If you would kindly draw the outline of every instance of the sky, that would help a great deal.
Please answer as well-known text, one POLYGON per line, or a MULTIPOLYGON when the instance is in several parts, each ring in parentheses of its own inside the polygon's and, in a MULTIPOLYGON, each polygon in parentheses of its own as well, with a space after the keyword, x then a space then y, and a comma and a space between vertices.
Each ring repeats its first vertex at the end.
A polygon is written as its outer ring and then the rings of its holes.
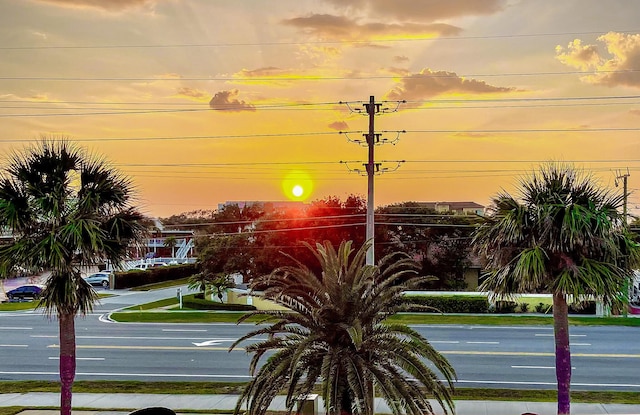
POLYGON ((200 209, 214 209, 225 201, 317 200, 327 197, 367 196, 367 179, 363 171, 369 152, 363 140, 370 127, 364 104, 373 96, 381 111, 374 117, 374 128, 381 140, 374 153, 381 173, 375 176, 375 206, 407 201, 473 201, 485 205, 500 191, 515 193, 519 180, 545 161, 568 162, 598 179, 603 186, 622 192, 623 175, 627 177, 630 213, 640 213, 640 12, 635 0, 173 0, 0 0, 0 162, 43 137, 68 138, 133 179, 137 204, 146 215, 163 217, 200 209))

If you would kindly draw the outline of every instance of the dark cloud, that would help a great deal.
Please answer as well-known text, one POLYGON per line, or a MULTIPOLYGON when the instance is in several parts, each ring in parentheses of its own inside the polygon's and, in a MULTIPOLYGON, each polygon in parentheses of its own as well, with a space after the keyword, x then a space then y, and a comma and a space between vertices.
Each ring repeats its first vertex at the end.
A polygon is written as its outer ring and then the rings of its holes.
POLYGON ((405 63, 409 61, 409 59, 407 56, 397 55, 392 57, 392 59, 394 63, 405 63))
POLYGON ((342 9, 356 10, 367 13, 372 16, 397 19, 407 21, 434 21, 472 15, 488 15, 502 11, 506 4, 506 0, 324 0, 342 9))
POLYGON ((348 129, 349 128, 347 123, 344 121, 335 121, 327 125, 330 128, 339 131, 343 131, 348 129))
POLYGON ((78 8, 92 8, 112 12, 117 12, 131 8, 155 4, 155 0, 36 0, 41 2, 63 7, 78 8))
POLYGON ((460 33, 462 29, 448 24, 440 23, 425 24, 407 23, 360 23, 347 17, 327 14, 313 14, 306 17, 300 17, 284 20, 284 24, 295 27, 310 35, 325 39, 340 40, 372 40, 397 36, 399 37, 416 36, 434 37, 456 35, 460 33))
POLYGON ((239 92, 238 90, 224 90, 216 93, 210 101, 209 104, 210 108, 217 110, 232 112, 249 111, 256 111, 255 106, 254 106, 236 98, 239 92))
POLYGON ((466 79, 453 72, 441 71, 433 71, 424 68, 421 72, 407 76, 401 79, 399 85, 395 87, 387 94, 387 98, 395 100, 419 100, 447 93, 464 93, 473 94, 496 93, 514 92, 515 88, 492 86, 483 81, 472 79, 466 79))

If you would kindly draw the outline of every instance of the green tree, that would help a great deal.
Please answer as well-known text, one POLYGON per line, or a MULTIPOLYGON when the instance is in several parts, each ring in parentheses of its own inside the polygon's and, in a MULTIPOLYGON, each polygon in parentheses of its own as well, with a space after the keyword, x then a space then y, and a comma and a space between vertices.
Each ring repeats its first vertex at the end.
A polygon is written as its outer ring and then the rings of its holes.
POLYGON ((218 274, 212 279, 211 284, 211 288, 213 289, 214 293, 218 298, 221 303, 223 300, 223 295, 226 290, 230 288, 234 288, 235 284, 231 276, 223 274, 218 274))
POLYGON ((640 249, 626 229, 623 216, 619 211, 624 196, 614 194, 598 185, 593 179, 566 165, 550 163, 520 182, 520 198, 515 198, 506 193, 498 194, 494 200, 488 220, 476 232, 473 242, 478 251, 487 259, 487 275, 480 289, 493 291, 500 298, 514 293, 545 292, 553 294, 553 307, 558 403, 557 414, 570 414, 571 359, 569 341, 568 312, 568 299, 579 300, 595 296, 609 306, 618 301, 632 275, 632 267, 638 263, 640 249))
POLYGON ((211 283, 211 274, 204 272, 200 272, 192 275, 188 280, 188 288, 202 292, 202 298, 206 298, 207 290, 211 283))
POLYGON ((49 316, 56 316, 59 324, 60 349, 61 415, 71 415, 72 388, 76 367, 75 316, 79 313, 83 315, 91 311, 98 294, 81 278, 80 267, 99 263, 105 260, 117 265, 126 257, 129 244, 142 239, 143 228, 139 223, 144 217, 130 205, 131 187, 129 180, 118 174, 103 161, 93 158, 66 141, 56 141, 51 138, 31 147, 23 154, 13 154, 0 179, 0 226, 11 231, 14 237, 13 242, 0 247, 0 271, 3 275, 15 266, 50 271, 39 304, 49 316))
POLYGON ((380 392, 395 414, 421 415, 434 412, 427 395, 432 395, 447 413, 453 408, 451 392, 455 372, 448 362, 417 332, 403 324, 392 324, 385 321, 387 317, 415 305, 402 292, 416 288, 426 277, 418 276, 415 262, 402 253, 390 255, 382 259, 377 267, 365 265, 367 243, 354 253, 350 241, 341 243, 337 252, 329 241, 310 249, 321 266, 321 273, 315 273, 304 264, 292 258, 296 266, 285 266, 254 280, 251 285, 252 294, 281 304, 293 311, 257 311, 250 314, 265 316, 270 325, 261 327, 237 340, 231 348, 252 337, 268 335, 268 339, 245 347, 248 352, 254 353, 249 369, 254 376, 238 400, 236 414, 247 404, 250 414, 264 415, 273 398, 280 392, 285 392, 287 409, 291 412, 297 398, 311 392, 319 380, 327 413, 333 415, 341 413, 373 414, 373 388, 380 392), (265 354, 269 354, 267 361, 255 374, 259 361, 265 354), (437 372, 444 376, 446 384, 439 381, 437 372), (425 364, 425 360, 432 364, 433 369, 425 364))
POLYGON ((171 253, 172 258, 175 257, 175 248, 177 245, 177 240, 175 236, 170 236, 166 238, 165 238, 163 243, 164 247, 171 249, 172 255, 171 253))

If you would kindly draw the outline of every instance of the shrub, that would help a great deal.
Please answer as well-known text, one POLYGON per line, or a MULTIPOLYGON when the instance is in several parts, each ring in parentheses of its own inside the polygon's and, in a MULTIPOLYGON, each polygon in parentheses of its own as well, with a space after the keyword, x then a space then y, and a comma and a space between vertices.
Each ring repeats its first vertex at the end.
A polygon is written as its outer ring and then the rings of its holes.
POLYGON ((489 305, 487 298, 484 296, 462 296, 458 295, 444 296, 412 295, 409 298, 415 303, 424 306, 431 307, 436 310, 426 310, 417 308, 412 310, 416 312, 449 313, 488 313, 489 305))
POLYGON ((585 301, 583 302, 574 303, 569 305, 569 314, 587 314, 596 315, 596 301, 585 301))
POLYGON ((251 311, 256 310, 256 307, 252 305, 238 304, 234 304, 220 303, 200 298, 196 298, 196 295, 188 295, 183 297, 183 307, 192 309, 201 310, 216 310, 239 311, 251 311))
POLYGON ((527 313, 529 309, 529 304, 525 302, 519 304, 521 314, 522 313, 527 313))
POLYGON ((542 313, 546 314, 552 311, 552 306, 541 302, 537 305, 535 307, 535 311, 538 313, 542 313))
POLYGON ((514 301, 497 301, 495 305, 495 313, 515 313, 516 308, 518 304, 514 301))
POLYGON ((115 288, 122 289, 127 288, 138 287, 144 285, 161 282, 175 280, 188 277, 198 272, 198 264, 183 264, 163 267, 158 267, 147 270, 132 270, 125 272, 115 272, 115 288))

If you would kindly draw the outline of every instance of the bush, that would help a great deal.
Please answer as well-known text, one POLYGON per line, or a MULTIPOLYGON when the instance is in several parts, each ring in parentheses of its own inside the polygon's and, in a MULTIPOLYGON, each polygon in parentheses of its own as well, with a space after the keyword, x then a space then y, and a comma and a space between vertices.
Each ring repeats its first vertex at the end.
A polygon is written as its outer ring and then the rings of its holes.
POLYGON ((541 302, 537 305, 535 307, 535 311, 538 313, 542 313, 546 314, 551 312, 552 310, 552 306, 541 302))
POLYGON ((484 296, 463 296, 459 295, 443 296, 412 295, 405 297, 411 302, 418 305, 431 307, 436 310, 416 308, 410 310, 416 312, 447 313, 488 313, 489 307, 488 299, 484 296))
POLYGON ((596 315, 596 305, 595 301, 583 301, 585 302, 574 303, 569 305, 569 314, 596 315))
POLYGON ((251 311, 256 310, 256 307, 252 305, 236 304, 231 304, 214 302, 206 299, 196 298, 196 295, 188 295, 183 297, 183 307, 192 309, 201 310, 216 310, 239 311, 251 311))
POLYGON ((525 302, 519 304, 521 314, 522 313, 527 313, 529 309, 529 304, 525 302))
POLYGON ((191 276, 199 271, 197 264, 183 264, 177 265, 158 267, 147 270, 132 270, 124 272, 115 272, 115 288, 120 289, 130 288, 155 283, 175 280, 191 276))
POLYGON ((497 301, 495 305, 494 312, 497 313, 515 313, 516 308, 518 304, 514 301, 497 301))

